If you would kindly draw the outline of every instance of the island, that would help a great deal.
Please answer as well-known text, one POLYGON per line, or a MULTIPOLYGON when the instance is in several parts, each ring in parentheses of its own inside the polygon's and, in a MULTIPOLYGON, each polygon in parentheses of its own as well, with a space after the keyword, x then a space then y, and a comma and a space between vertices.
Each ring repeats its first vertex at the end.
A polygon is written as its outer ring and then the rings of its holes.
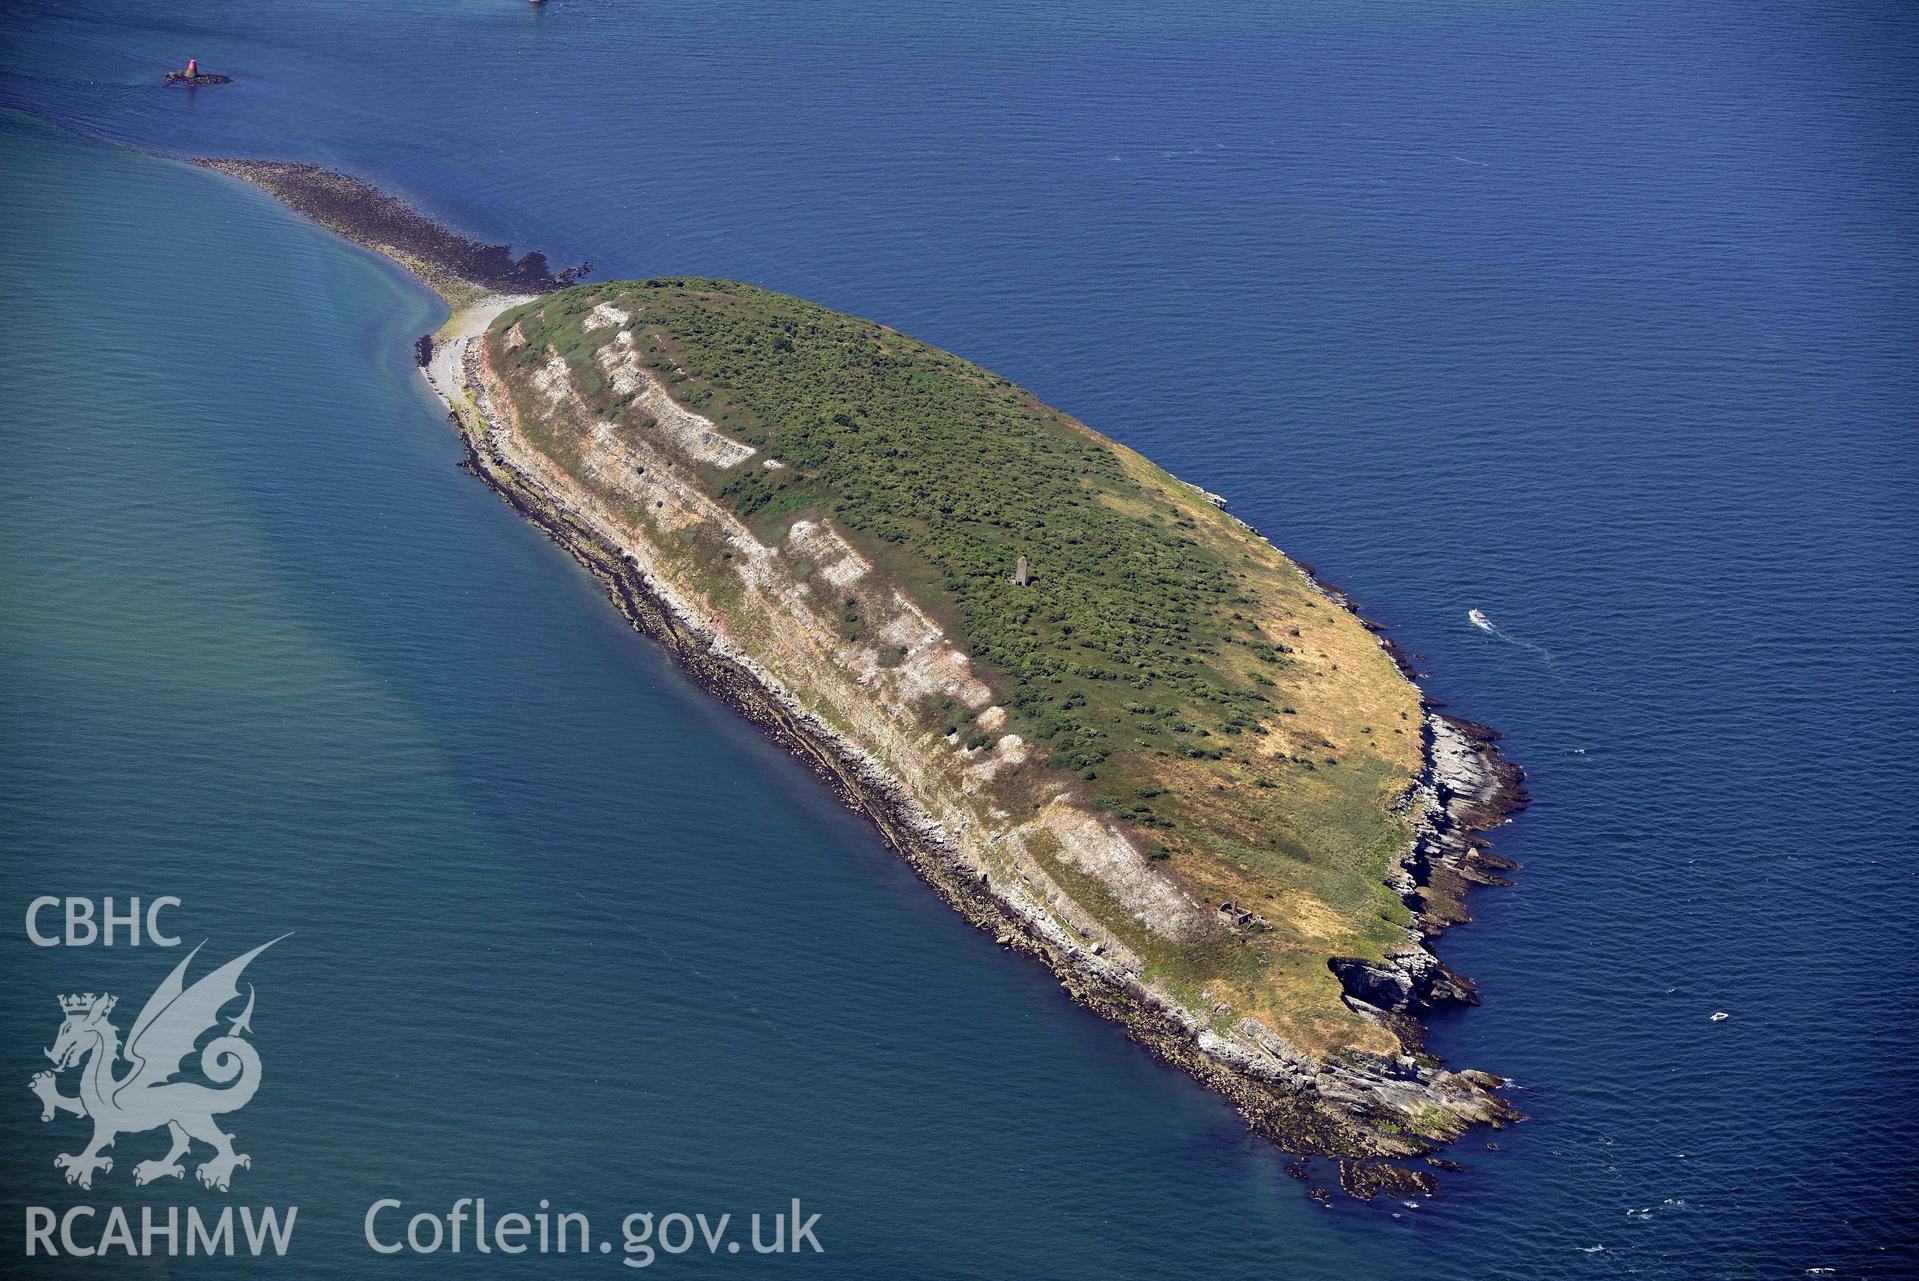
POLYGON ((990 371, 880 324, 736 281, 680 276, 584 284, 442 231, 358 181, 304 167, 201 161, 259 185, 406 266, 446 296, 455 314, 419 353, 465 444, 465 465, 593 572, 631 623, 664 645, 684 671, 802 758, 966 920, 1051 970, 1066 995, 1233 1102, 1254 1130, 1293 1154, 1333 1157, 1349 1193, 1431 1191, 1438 1148, 1473 1127, 1515 1119, 1494 1075, 1449 1068, 1424 1049, 1422 1013, 1476 996, 1430 949, 1440 930, 1465 919, 1464 892, 1510 868, 1480 836, 1524 802, 1521 778, 1484 727, 1444 716, 1422 696, 1401 656, 1342 598, 1202 491, 990 371))

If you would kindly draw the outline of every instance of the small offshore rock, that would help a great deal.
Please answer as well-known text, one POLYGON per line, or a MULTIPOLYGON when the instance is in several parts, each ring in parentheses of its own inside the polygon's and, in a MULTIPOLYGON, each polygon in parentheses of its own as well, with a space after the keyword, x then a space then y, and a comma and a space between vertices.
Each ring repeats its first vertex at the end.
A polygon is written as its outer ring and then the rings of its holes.
POLYGON ((1360 1200, 1370 1200, 1377 1195, 1403 1196, 1416 1194, 1431 1195, 1436 1187, 1436 1180, 1430 1172, 1414 1170, 1384 1162, 1367 1162, 1343 1160, 1339 1163, 1339 1178, 1341 1187, 1348 1195, 1360 1200))

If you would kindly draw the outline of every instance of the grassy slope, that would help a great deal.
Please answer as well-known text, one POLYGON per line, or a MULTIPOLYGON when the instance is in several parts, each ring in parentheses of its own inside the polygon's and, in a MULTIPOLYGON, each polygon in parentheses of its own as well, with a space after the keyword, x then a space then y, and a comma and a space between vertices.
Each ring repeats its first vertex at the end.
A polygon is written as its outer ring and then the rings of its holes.
MULTIPOLYGON (((1246 934, 1179 949, 1146 934, 1066 867, 1051 870, 1149 961, 1149 973, 1190 998, 1227 999, 1238 1013, 1256 1013, 1304 1049, 1393 1048, 1385 1033, 1346 1011, 1324 961, 1331 955, 1378 955, 1408 916, 1381 880, 1406 828, 1388 809, 1419 764, 1418 696, 1355 618, 1322 597, 1288 560, 1167 473, 983 369, 891 330, 792 298, 728 282, 681 279, 574 287, 500 319, 496 334, 519 320, 530 342, 515 352, 492 348, 501 369, 529 368, 557 350, 605 417, 634 428, 590 359, 611 331, 582 332, 580 321, 600 301, 631 310, 642 351, 677 399, 788 467, 704 478, 771 543, 798 517, 825 515, 965 648, 1045 765, 1008 784, 1000 801, 1027 808, 1065 788, 1110 814, 1201 900, 1236 898, 1268 923, 1246 934), (1030 557, 1035 581, 1022 589, 1007 581, 1020 554, 1030 557)), ((926 724, 971 735, 964 708, 928 703, 926 724)), ((863 621, 849 608, 840 623, 855 638, 863 621)))

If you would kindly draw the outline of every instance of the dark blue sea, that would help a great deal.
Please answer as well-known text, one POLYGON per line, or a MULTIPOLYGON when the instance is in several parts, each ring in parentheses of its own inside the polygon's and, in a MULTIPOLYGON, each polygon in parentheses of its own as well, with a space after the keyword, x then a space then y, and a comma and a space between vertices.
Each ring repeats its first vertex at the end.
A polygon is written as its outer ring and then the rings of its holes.
POLYGON ((492 1213, 578 1210, 615 1243, 624 1214, 817 1212, 822 1255, 657 1254, 650 1272, 723 1276, 1379 1279, 1895 1277, 1919 1270, 1914 1056, 1919 644, 1919 12, 1907 3, 808 3, 629 0, 200 0, 192 5, 4 3, 0 11, 0 1274, 617 1277, 635 1256, 376 1255, 362 1235, 369 1204, 399 1200, 379 1229, 483 1195, 492 1213), (594 264, 598 278, 685 272, 737 277, 877 319, 979 361, 1208 489, 1386 625, 1454 711, 1503 729, 1535 802, 1496 842, 1525 868, 1441 946, 1485 1004, 1434 1024, 1438 1053, 1512 1078, 1524 1125, 1468 1139, 1435 1200, 1318 1206, 1222 1101, 1142 1053, 947 910, 802 768, 674 671, 572 562, 471 478, 407 348, 443 311, 396 271, 234 182, 151 153, 269 156, 349 170, 469 234, 594 264), (122 1029, 185 949, 36 947, 24 919, 37 896, 180 898, 159 920, 212 964, 292 930, 249 968, 263 1087, 227 1124, 253 1159, 227 1193, 131 1177, 162 1139, 128 1134, 91 1192, 67 1186, 52 1161, 83 1141, 77 1117, 43 1123, 28 1088, 71 991, 120 994, 122 1029), (284 1259, 25 1258, 30 1213, 120 1207, 299 1207, 284 1259), (191 55, 236 84, 187 92, 157 82, 191 55))

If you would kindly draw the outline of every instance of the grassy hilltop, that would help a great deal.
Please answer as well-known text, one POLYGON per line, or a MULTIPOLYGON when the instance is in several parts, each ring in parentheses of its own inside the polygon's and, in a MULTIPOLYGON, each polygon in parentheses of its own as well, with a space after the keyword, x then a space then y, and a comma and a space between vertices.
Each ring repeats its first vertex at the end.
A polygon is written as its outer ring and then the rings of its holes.
MULTIPOLYGON (((611 333, 588 318, 603 303, 629 313, 633 348, 674 399, 760 452, 749 467, 690 467, 689 473, 772 546, 796 520, 830 520, 882 576, 946 630, 1006 711, 1004 728, 1032 744, 1031 764, 993 780, 994 802, 1019 816, 1065 793, 1121 826, 1158 869, 1210 908, 1232 898, 1259 920, 1175 945, 1130 919, 1097 881, 1036 849, 1051 875, 1146 961, 1149 975, 1189 998, 1256 1015, 1305 1050, 1396 1049, 1391 1036, 1344 1007, 1328 956, 1371 956, 1402 940, 1408 912, 1381 879, 1409 832, 1392 807, 1420 765, 1419 696, 1356 618, 1319 593, 1292 563, 1185 483, 988 371, 892 330, 789 297, 726 281, 676 278, 566 288, 499 318, 489 339, 490 358, 521 397, 557 354, 596 417, 643 436, 655 422, 607 381, 596 355, 611 333), (1021 555, 1031 564, 1029 585, 1008 581, 1021 555)), ((990 737, 958 701, 928 698, 918 727, 979 745, 990 737)), ((540 448, 617 504, 571 441, 543 439, 540 448)), ((843 640, 879 642, 851 595, 835 615, 843 640)), ((730 554, 720 543, 689 551, 710 558, 718 585, 730 554)), ((1179 411, 1204 419, 1203 396, 1179 411)))

